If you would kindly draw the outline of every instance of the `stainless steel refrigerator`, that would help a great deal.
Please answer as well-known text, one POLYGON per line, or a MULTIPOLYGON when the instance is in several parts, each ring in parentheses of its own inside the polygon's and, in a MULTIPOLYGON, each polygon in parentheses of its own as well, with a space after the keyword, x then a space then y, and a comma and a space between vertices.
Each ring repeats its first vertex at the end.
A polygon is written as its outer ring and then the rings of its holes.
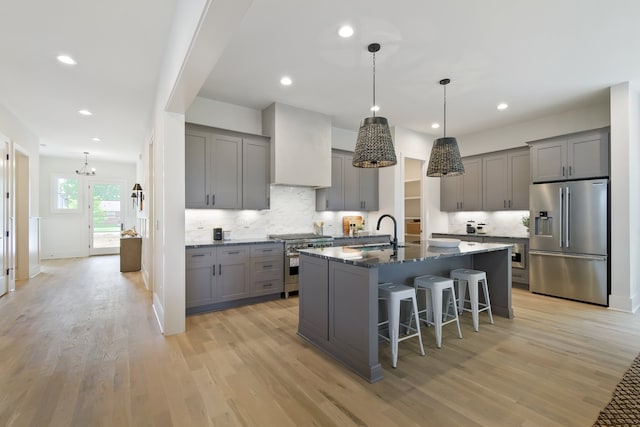
POLYGON ((595 179, 590 180, 535 184, 530 185, 530 288, 532 292, 603 305, 608 305, 609 283, 608 251, 609 247, 608 226, 608 179, 595 179))

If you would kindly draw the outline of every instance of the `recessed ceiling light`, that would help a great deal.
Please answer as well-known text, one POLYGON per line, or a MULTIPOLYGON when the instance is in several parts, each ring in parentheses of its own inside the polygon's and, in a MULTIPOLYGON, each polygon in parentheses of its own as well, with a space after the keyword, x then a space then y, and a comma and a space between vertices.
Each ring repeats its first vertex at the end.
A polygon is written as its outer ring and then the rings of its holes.
POLYGON ((289 77, 286 76, 281 78, 280 83, 284 86, 288 86, 292 84, 292 81, 290 77, 289 77))
POLYGON ((508 104, 504 103, 501 103, 497 105, 497 109, 500 110, 504 110, 508 108, 508 104))
POLYGON ((62 63, 69 65, 76 65, 77 63, 73 58, 67 55, 59 55, 58 57, 57 55, 57 60, 62 63))
POLYGON ((378 112, 380 109, 381 108, 377 105, 375 105, 371 107, 370 110, 374 112, 378 112))
POLYGON ((97 137, 94 137, 90 139, 93 141, 96 142, 101 142, 101 139, 97 137))
POLYGON ((343 38, 348 38, 354 35, 354 30, 351 26, 345 25, 341 27, 338 32, 339 36, 343 38))
POLYGON ((83 109, 82 109, 77 112, 80 114, 86 116, 91 116, 92 114, 89 110, 83 109))
POLYGON ((440 124, 438 123, 434 123, 430 126, 434 129, 436 129, 440 127, 440 124))
POLYGON ((40 143, 41 148, 42 147, 46 147, 48 145, 45 143, 40 143))

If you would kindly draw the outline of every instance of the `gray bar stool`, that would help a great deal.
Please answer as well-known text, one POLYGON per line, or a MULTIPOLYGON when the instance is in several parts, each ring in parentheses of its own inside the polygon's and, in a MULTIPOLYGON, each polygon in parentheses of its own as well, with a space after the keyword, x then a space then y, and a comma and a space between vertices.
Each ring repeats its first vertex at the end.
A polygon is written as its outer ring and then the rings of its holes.
POLYGON ((453 279, 432 275, 425 275, 414 278, 414 285, 417 291, 420 289, 425 291, 425 298, 426 308, 418 313, 425 313, 425 318, 419 320, 435 327, 436 344, 438 348, 441 348, 442 338, 442 326, 452 322, 456 322, 458 333, 458 337, 462 338, 458 315, 458 311, 456 305, 456 298, 453 279), (446 311, 443 313, 443 293, 447 293, 446 311))
POLYGON ((466 311, 471 311, 472 315, 474 331, 479 331, 479 313, 483 311, 487 311, 490 319, 490 323, 494 324, 491 308, 490 300, 487 281, 486 272, 477 270, 467 269, 458 269, 450 271, 450 277, 458 282, 459 296, 459 312, 466 311), (479 286, 483 289, 484 303, 479 302, 479 286), (469 290, 469 299, 465 299, 467 286, 469 290), (470 303, 470 310, 464 306, 466 302, 470 303))
POLYGON ((395 368, 397 364, 398 352, 398 342, 417 336, 419 340, 421 355, 425 356, 420 330, 418 318, 418 310, 415 289, 408 286, 390 283, 386 283, 378 285, 378 295, 379 299, 386 300, 387 312, 387 321, 379 322, 378 326, 388 324, 389 338, 379 333, 379 336, 387 341, 391 343, 392 363, 392 367, 395 368), (416 331, 412 334, 409 334, 399 339, 400 317, 400 306, 403 301, 411 303, 411 316, 409 321, 409 325, 402 324, 409 331, 416 331), (415 328, 411 326, 413 319, 417 323, 415 328))

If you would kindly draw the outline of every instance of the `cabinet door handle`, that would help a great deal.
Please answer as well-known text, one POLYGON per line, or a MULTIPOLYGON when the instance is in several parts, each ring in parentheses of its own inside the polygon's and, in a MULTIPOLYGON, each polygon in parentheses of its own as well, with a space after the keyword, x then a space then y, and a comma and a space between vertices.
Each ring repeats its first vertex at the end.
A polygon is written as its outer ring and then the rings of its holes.
POLYGON ((212 268, 213 272, 213 276, 216 276, 216 269, 214 264, 213 266, 213 270, 212 268))
POLYGON ((512 206, 512 202, 513 201, 509 200, 508 207, 511 208, 512 206))
POLYGON ((328 198, 325 202, 326 207, 328 210, 329 206, 329 202, 328 198))
POLYGON ((203 257, 206 255, 202 254, 193 254, 191 255, 192 259, 194 257, 203 257))
POLYGON ((265 265, 264 264, 263 269, 271 268, 274 266, 272 265, 265 265))
MULTIPOLYGON (((219 264, 219 275, 221 275, 221 264, 219 264)), ((215 270, 215 265, 214 268, 215 270)))
POLYGON ((230 255, 240 254, 240 251, 233 251, 231 252, 226 253, 230 255))
POLYGON ((267 197, 267 207, 270 208, 270 197, 267 197))
POLYGON ((209 194, 207 194, 206 197, 206 205, 209 205, 209 194))
POLYGON ((507 203, 506 200, 503 200, 503 208, 506 208, 507 207, 507 203))
POLYGON ((572 166, 569 166, 569 176, 573 175, 572 174, 572 166))
POLYGON ((460 202, 460 208, 462 211, 463 207, 463 202, 460 202))
POLYGON ((273 285, 273 283, 269 283, 267 284, 263 284, 263 287, 272 287, 273 285))
POLYGON ((562 170, 562 175, 564 178, 565 174, 565 168, 563 165, 562 170))
POLYGON ((213 194, 212 197, 212 201, 211 205, 214 206, 215 204, 215 194, 213 194))

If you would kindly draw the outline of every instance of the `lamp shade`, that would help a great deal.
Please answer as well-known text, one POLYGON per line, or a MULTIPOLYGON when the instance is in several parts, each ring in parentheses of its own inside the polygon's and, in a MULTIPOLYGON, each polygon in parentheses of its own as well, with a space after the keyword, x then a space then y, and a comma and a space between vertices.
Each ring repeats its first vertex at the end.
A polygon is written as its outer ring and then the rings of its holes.
POLYGON ((369 117, 364 119, 359 129, 352 165, 356 167, 365 168, 378 168, 396 165, 397 160, 387 119, 383 117, 369 117))
POLYGON ((465 171, 461 158, 456 138, 452 137, 443 137, 435 140, 431 153, 427 171, 427 177, 448 177, 462 175, 465 171))
POLYGON ((133 188, 134 191, 143 191, 143 190, 140 184, 138 183, 136 183, 133 188))

